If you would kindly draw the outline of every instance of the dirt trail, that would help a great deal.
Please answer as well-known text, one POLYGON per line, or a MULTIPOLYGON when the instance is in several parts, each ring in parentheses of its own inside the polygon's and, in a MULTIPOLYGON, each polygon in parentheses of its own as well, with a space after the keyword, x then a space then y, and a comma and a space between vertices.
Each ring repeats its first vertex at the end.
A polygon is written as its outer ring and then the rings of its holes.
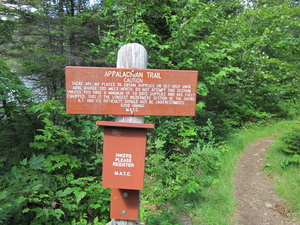
POLYGON ((259 140, 250 146, 246 148, 244 152, 237 163, 237 171, 233 178, 233 183, 235 187, 234 194, 237 200, 237 208, 235 216, 237 222, 236 225, 279 225, 283 224, 292 225, 300 225, 300 223, 293 220, 287 208, 275 194, 272 190, 272 181, 262 169, 265 160, 264 156, 268 147, 272 141, 271 137, 259 140))

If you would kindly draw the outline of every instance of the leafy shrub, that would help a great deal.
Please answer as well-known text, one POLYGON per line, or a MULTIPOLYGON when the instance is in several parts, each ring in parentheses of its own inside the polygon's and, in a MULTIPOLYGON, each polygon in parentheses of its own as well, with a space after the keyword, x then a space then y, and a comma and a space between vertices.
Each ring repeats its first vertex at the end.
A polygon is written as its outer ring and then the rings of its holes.
POLYGON ((281 163, 281 167, 284 168, 285 168, 290 165, 300 165, 300 129, 296 129, 296 130, 286 132, 280 139, 280 149, 288 155, 286 159, 281 163))
POLYGON ((167 208, 169 208, 170 203, 179 209, 192 207, 202 198, 204 198, 202 190, 216 181, 211 173, 219 168, 221 152, 212 144, 201 145, 198 143, 194 149, 192 149, 189 155, 180 154, 176 155, 168 156, 162 152, 161 152, 147 156, 146 169, 147 174, 145 178, 146 184, 145 192, 143 190, 143 197, 148 200, 150 205, 154 204, 158 212, 162 212, 167 208))
POLYGON ((300 155, 300 129, 298 129, 291 131, 287 132, 283 135, 281 139, 282 141, 282 145, 281 147, 282 151, 283 151, 290 154, 296 154, 300 155))
POLYGON ((0 224, 96 224, 106 224, 109 219, 109 189, 104 189, 101 184, 102 158, 101 148, 103 135, 95 124, 96 118, 82 116, 66 115, 65 109, 59 101, 48 101, 32 104, 27 110, 39 125, 39 129, 35 131, 35 138, 26 147, 18 157, 14 157, 14 152, 10 148, 6 153, 6 158, 14 158, 14 162, 8 164, 5 160, 1 160, 0 166, 7 169, 2 172, 0 179, 0 224))
POLYGON ((178 216, 174 214, 167 211, 168 212, 163 212, 158 216, 154 216, 153 214, 152 218, 150 215, 149 218, 147 220, 147 225, 171 225, 169 224, 176 225, 180 225, 182 224, 177 217, 178 216))
MULTIPOLYGON (((142 211, 146 211, 145 216, 150 222, 154 221, 158 218, 163 219, 162 213, 169 212, 165 216, 164 220, 169 221, 168 218, 175 214, 178 219, 178 213, 186 210, 194 206, 205 197, 203 193, 204 188, 218 182, 214 177, 214 172, 219 168, 221 155, 223 150, 214 142, 213 131, 214 127, 209 119, 203 127, 197 124, 196 118, 186 117, 161 117, 153 118, 146 118, 155 124, 155 130, 149 134, 148 141, 146 164, 145 189, 142 193, 142 197, 147 203, 142 211)), ((174 222, 170 223, 161 223, 158 224, 178 224, 174 222)))
POLYGON ((14 166, 11 171, 6 173, 1 179, 0 204, 1 202, 0 219, 0 223, 5 224, 79 224, 88 224, 95 220, 107 221, 109 218, 108 214, 109 210, 109 190, 101 187, 100 177, 77 177, 71 172, 81 167, 81 160, 74 156, 60 154, 50 155, 46 158, 42 155, 35 156, 34 153, 31 158, 22 160, 18 166, 14 166))

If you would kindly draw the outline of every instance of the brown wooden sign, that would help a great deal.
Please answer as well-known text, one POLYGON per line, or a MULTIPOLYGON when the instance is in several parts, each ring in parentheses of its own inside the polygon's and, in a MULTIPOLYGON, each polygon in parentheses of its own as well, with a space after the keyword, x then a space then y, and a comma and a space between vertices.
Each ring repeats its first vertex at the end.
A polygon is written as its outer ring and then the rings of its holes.
POLYGON ((171 116, 195 116, 195 111, 198 71, 174 70, 138 69, 104 68, 100 67, 78 67, 68 66, 66 69, 66 105, 68 114, 121 115, 133 115, 141 116, 148 115, 171 116))
POLYGON ((103 172, 102 176, 103 182, 103 187, 125 189, 142 190, 144 186, 144 169, 145 159, 146 137, 147 129, 155 128, 153 124, 117 123, 119 122, 97 121, 97 125, 104 126, 103 160, 103 172))

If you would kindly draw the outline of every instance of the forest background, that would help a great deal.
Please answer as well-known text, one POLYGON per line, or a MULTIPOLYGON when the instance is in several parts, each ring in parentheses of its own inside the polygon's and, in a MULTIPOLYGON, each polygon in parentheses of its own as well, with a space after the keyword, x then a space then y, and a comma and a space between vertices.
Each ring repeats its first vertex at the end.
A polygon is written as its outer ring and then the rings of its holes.
POLYGON ((299 114, 300 75, 300 2, 288 0, 227 1, 223 0, 131 0, 105 0, 91 3, 87 0, 2 0, 0 6, 0 127, 0 174, 0 224, 104 224, 109 221, 109 190, 101 187, 103 132, 95 124, 95 120, 113 120, 112 116, 69 115, 65 114, 65 66, 115 67, 118 49, 125 44, 135 42, 142 44, 148 51, 149 68, 199 71, 196 117, 146 117, 146 122, 155 124, 155 130, 148 135, 146 164, 145 189, 142 193, 141 217, 150 224, 160 224, 154 221, 167 221, 161 224, 177 224, 177 216, 206 198, 204 190, 217 183, 216 174, 222 162, 222 154, 227 151, 225 140, 228 134, 234 133, 236 129, 265 126, 279 119, 293 118, 299 114))

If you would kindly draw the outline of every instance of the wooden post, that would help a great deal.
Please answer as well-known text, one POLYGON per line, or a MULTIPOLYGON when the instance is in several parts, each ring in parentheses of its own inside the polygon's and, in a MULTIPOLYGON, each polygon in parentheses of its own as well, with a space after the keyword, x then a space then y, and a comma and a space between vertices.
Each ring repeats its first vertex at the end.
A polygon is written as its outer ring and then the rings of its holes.
MULTIPOLYGON (((117 64, 117 68, 123 68, 142 69, 146 69, 147 67, 147 52, 145 48, 141 45, 137 43, 130 43, 132 44, 127 44, 121 47, 119 51, 118 52, 117 64)), ((133 116, 116 116, 115 119, 116 122, 124 122, 139 123, 143 123, 144 121, 144 116, 134 116, 134 114, 131 115, 133 116)))
MULTIPOLYGON (((137 43, 131 43, 123 46, 119 49, 118 53, 117 64, 117 68, 129 68, 133 69, 132 73, 134 73, 134 69, 146 69, 147 67, 147 52, 145 48, 141 45, 137 43)), ((144 116, 134 116, 134 112, 132 112, 132 116, 116 116, 115 118, 115 122, 119 122, 140 123, 144 123, 144 116)), ((126 220, 122 220, 112 219, 111 223, 109 224, 114 225, 135 225, 139 224, 139 221, 126 220)))

